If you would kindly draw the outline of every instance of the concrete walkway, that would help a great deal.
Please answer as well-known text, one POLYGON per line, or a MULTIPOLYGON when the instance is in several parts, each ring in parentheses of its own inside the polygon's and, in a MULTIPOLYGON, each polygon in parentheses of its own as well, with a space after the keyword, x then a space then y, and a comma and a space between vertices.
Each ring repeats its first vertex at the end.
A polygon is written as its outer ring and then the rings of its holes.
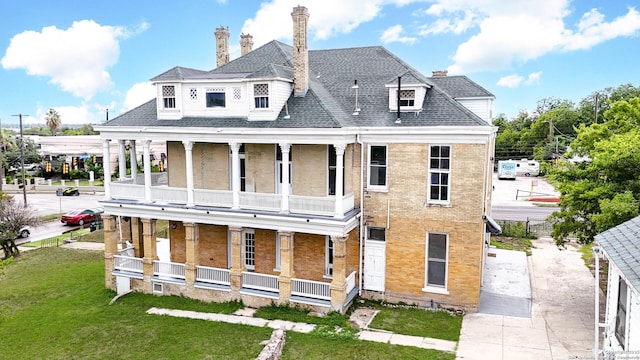
POLYGON ((534 359, 538 360, 551 359, 593 358, 594 334, 594 305, 593 301, 594 279, 577 251, 571 247, 560 251, 549 237, 532 241, 534 248, 527 262, 531 279, 532 308, 530 317, 520 317, 477 313, 464 316, 457 354, 457 359, 534 359))

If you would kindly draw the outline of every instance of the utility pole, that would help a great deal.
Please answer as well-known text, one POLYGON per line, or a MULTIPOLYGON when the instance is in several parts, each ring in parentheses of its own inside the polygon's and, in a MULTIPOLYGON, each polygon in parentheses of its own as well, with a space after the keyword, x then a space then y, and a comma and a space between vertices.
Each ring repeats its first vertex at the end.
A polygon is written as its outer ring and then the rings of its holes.
POLYGON ((554 133, 553 124, 551 120, 548 121, 549 125, 549 129, 548 142, 552 144, 553 138, 554 133))
POLYGON ((12 115, 19 117, 20 133, 20 154, 21 168, 22 176, 23 202, 23 207, 27 207, 26 183, 25 171, 24 166, 24 147, 23 128, 22 117, 28 115, 19 114, 17 115, 12 115))

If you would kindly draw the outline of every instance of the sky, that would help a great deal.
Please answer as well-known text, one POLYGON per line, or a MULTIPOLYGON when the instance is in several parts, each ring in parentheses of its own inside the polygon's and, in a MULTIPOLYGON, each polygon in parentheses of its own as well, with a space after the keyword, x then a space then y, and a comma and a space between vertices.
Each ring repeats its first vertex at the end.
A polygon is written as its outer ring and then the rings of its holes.
POLYGON ((1 0, 0 31, 0 120, 3 126, 18 123, 18 114, 23 114, 24 126, 44 125, 46 111, 52 107, 60 114, 63 127, 81 124, 100 124, 155 97, 155 90, 148 80, 175 66, 207 70, 216 68, 214 29, 223 26, 229 29, 231 60, 240 56, 239 35, 252 34, 255 48, 275 39, 291 45, 293 29, 291 11, 297 5, 306 6, 310 14, 308 48, 312 50, 366 46, 383 46, 428 77, 434 70, 447 70, 449 75, 465 75, 495 95, 493 115, 504 114, 509 120, 522 111, 533 111, 539 100, 550 97, 578 102, 600 90, 625 84, 640 86, 640 73, 636 65, 640 56, 640 0, 289 0, 117 0, 103 1, 81 0, 1 0))

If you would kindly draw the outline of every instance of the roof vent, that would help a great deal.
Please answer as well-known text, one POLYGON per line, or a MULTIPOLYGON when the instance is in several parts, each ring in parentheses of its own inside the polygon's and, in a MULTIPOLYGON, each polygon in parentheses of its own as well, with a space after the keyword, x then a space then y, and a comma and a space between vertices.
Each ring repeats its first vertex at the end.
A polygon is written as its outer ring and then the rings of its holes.
POLYGON ((359 113, 361 110, 358 103, 358 91, 359 87, 358 86, 357 80, 358 79, 354 80, 354 85, 350 88, 355 89, 355 107, 354 111, 352 115, 359 115, 359 113))

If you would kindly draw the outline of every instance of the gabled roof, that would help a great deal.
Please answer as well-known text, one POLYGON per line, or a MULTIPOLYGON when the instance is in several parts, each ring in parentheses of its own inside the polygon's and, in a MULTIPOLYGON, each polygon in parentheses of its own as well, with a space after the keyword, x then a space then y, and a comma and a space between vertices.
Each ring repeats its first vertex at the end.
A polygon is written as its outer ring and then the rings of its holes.
MULTIPOLYGON (((156 106, 152 101, 119 116, 104 124, 106 126, 136 125, 153 126, 189 126, 267 128, 319 128, 354 127, 411 127, 434 126, 491 126, 487 122, 454 100, 455 89, 461 88, 473 90, 473 94, 492 95, 466 77, 451 77, 456 86, 433 86, 433 79, 425 76, 381 46, 309 51, 309 91, 305 97, 295 97, 291 95, 275 121, 250 121, 245 117, 187 117, 177 120, 158 120, 156 106), (396 123, 397 113, 389 109, 389 93, 386 85, 401 75, 404 83, 429 85, 422 108, 415 111, 401 113, 401 123, 396 123), (358 115, 353 115, 356 105, 356 91, 352 88, 354 80, 358 80, 358 115)), ((176 67, 154 78, 155 81, 194 79, 241 79, 271 77, 293 80, 292 47, 276 41, 272 41, 239 58, 208 72, 180 67, 176 67)), ((438 81, 444 85, 452 85, 451 81, 438 81)))
POLYGON ((610 259, 619 269, 623 275, 636 290, 640 292, 640 216, 639 216, 601 233, 595 236, 595 240, 602 248, 610 259))
POLYGON ((495 98, 495 96, 491 93, 476 83, 472 81, 467 77, 463 75, 459 75, 457 76, 442 76, 430 77, 429 80, 434 83, 445 91, 455 99, 461 98, 482 97, 488 97, 495 98))

